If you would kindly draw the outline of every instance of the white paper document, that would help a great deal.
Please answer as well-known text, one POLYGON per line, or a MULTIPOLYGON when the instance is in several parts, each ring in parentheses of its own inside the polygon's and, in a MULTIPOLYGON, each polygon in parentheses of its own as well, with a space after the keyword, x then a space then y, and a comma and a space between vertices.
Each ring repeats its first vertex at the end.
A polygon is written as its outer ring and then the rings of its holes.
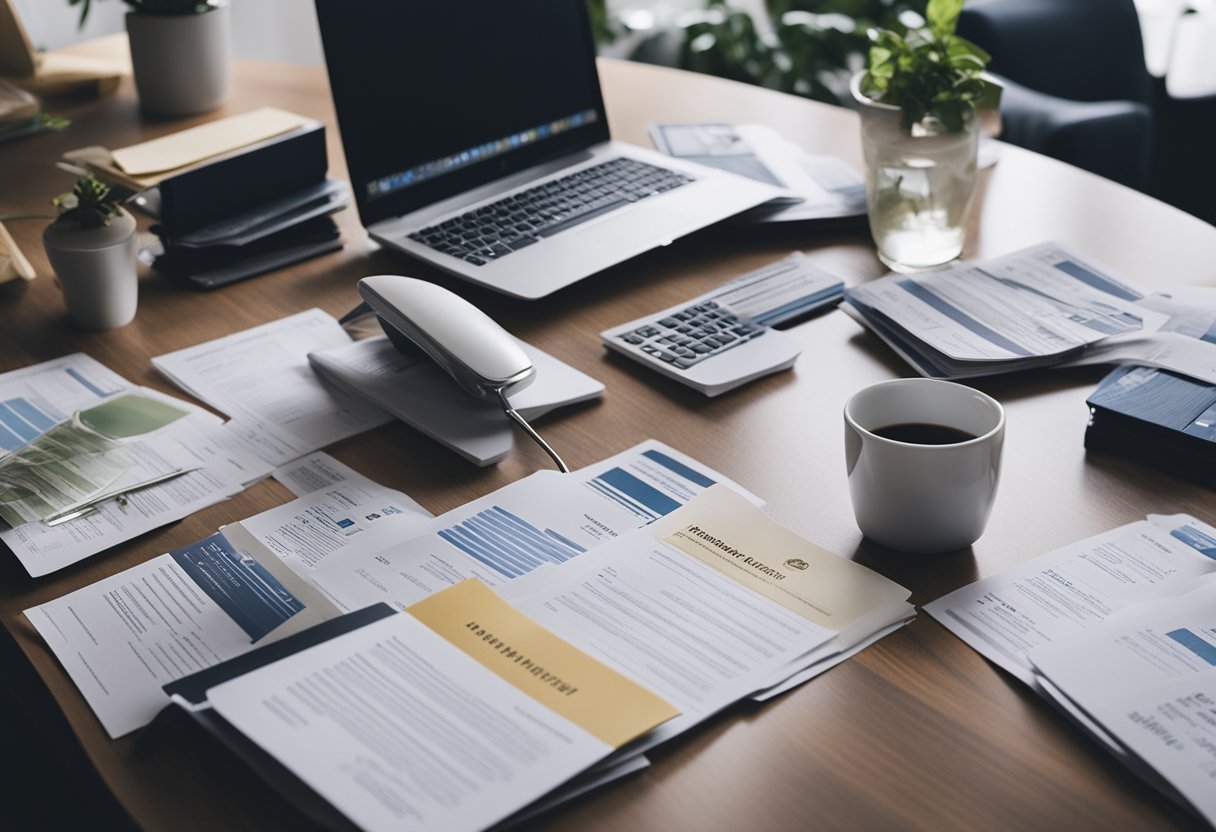
POLYGON ((1088 538, 1031 560, 1011 570, 967 585, 922 608, 975 650, 1028 685, 1035 681, 1027 653, 1059 639, 1092 628, 1135 603, 1176 596, 1194 587, 1202 577, 1216 573, 1216 529, 1187 515, 1157 516, 1088 538))
POLYGON ((757 507, 724 486, 715 486, 660 520, 599 547, 576 561, 540 570, 499 590, 520 612, 674 704, 682 713, 632 749, 639 752, 674 736, 739 699, 782 682, 821 656, 855 646, 879 630, 912 615, 908 590, 862 566, 821 549, 773 522, 757 507))
POLYGON ((131 386, 125 379, 83 353, 70 355, 0 375, 0 452, 6 453, 15 450, 79 410, 131 386))
POLYGON ((272 471, 271 476, 298 498, 327 486, 355 480, 366 479, 351 468, 325 452, 319 451, 295 460, 272 471))
MULTIPOLYGON (((414 537, 430 525, 432 515, 404 493, 380 485, 352 471, 338 480, 324 485, 291 502, 243 520, 238 524, 271 553, 298 573, 307 576, 329 557, 353 549, 375 551, 414 537)), ((329 473, 338 473, 331 465, 319 466, 314 464, 295 468, 315 474, 319 469, 329 473)))
POLYGON ((1183 796, 1209 823, 1216 824, 1216 578, 1209 577, 1194 589, 1178 597, 1141 605, 1097 626, 1030 651, 1029 660, 1057 693, 1098 723, 1131 754, 1133 769, 1145 763, 1183 796))
POLYGON ((316 308, 232 335, 152 359, 153 365, 174 383, 231 418, 227 430, 273 468, 323 447, 389 421, 391 417, 384 411, 321 382, 308 364, 307 353, 350 343, 350 338, 335 319, 316 308))
MULTIPOLYGON (((421 525, 387 544, 383 533, 355 536, 341 547, 321 556, 270 544, 282 559, 344 611, 383 601, 401 609, 462 580, 475 577, 492 588, 544 565, 569 561, 605 542, 669 513, 718 481, 742 488, 678 452, 652 440, 604 461, 571 474, 543 470, 421 525)), ((254 527, 265 540, 264 519, 253 518, 254 527)))
POLYGON ((1128 364, 1172 371, 1209 384, 1216 385, 1216 342, 1194 338, 1177 331, 1163 331, 1151 335, 1115 340, 1095 345, 1070 364, 1078 365, 1101 364, 1128 364))
POLYGON ((221 533, 169 553, 25 612, 26 616, 57 656, 112 738, 145 726, 169 700, 161 688, 165 684, 245 652, 271 633, 282 635, 332 616, 337 610, 313 599, 306 586, 296 592, 221 533), (305 595, 310 603, 308 610, 298 596, 305 595))
POLYGON ((959 264, 918 276, 893 275, 846 290, 846 301, 852 311, 906 357, 923 375, 962 377, 1057 363, 1080 354, 1086 346, 1116 336, 1156 331, 1168 317, 1135 304, 1146 294, 1113 275, 1110 271, 1056 243, 1044 243, 994 260, 959 264))

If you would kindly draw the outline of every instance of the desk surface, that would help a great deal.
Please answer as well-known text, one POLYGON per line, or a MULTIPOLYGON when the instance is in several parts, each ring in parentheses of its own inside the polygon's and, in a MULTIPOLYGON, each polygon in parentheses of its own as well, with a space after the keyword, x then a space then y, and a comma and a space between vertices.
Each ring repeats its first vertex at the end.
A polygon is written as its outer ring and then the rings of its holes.
MULTIPOLYGON (((151 357, 315 306, 338 316, 356 303, 355 280, 379 272, 431 277, 456 289, 521 336, 607 384, 604 400, 547 417, 543 432, 573 467, 585 465, 653 436, 710 464, 766 498, 775 519, 839 554, 856 559, 910 588, 917 605, 1057 546, 1154 513, 1191 512, 1213 520, 1213 493, 1128 462, 1084 453, 1085 399, 1102 370, 1059 371, 986 380, 977 385, 1004 403, 1009 414, 1005 472, 988 533, 970 550, 935 558, 900 554, 863 541, 851 517, 843 463, 841 409, 848 395, 870 382, 911 373, 892 353, 839 311, 793 328, 805 350, 794 369, 709 401, 602 350, 598 331, 678 302, 795 249, 807 250, 854 283, 882 273, 865 232, 808 228, 712 230, 594 277, 541 302, 523 303, 453 283, 421 265, 380 252, 365 236, 352 209, 340 215, 345 251, 206 295, 159 275, 142 275, 137 320, 118 331, 86 335, 71 328, 42 251, 37 222, 10 225, 41 276, 31 284, 0 286, 0 371, 82 350, 138 383, 172 391, 150 366, 151 357)), ((1163 800, 1041 701, 922 614, 914 623, 826 675, 762 707, 740 706, 655 754, 651 770, 556 811, 545 822, 556 829, 790 828, 822 823, 849 828, 1197 828, 1200 823, 1163 800)), ((290 496, 276 483, 264 481, 229 501, 39 581, 30 580, 11 557, 0 561, 0 619, 50 694, 37 690, 79 742, 79 749, 136 822, 151 830, 190 825, 264 830, 293 824, 292 809, 243 774, 225 753, 204 743, 109 741, 79 694, 20 612, 282 502, 290 496)), ((1040 156, 1008 147, 995 169, 983 174, 965 257, 991 257, 1046 239, 1060 239, 1149 287, 1212 284, 1216 229, 1144 196, 1040 156)), ((615 136, 644 145, 649 119, 768 123, 811 151, 833 153, 861 167, 853 113, 764 90, 662 68, 606 61, 600 67, 615 136)), ((438 514, 549 464, 528 441, 494 469, 480 470, 396 423, 329 448, 332 454, 375 479, 407 492, 438 514)), ((51 167, 61 152, 90 143, 118 147, 207 119, 164 121, 141 118, 129 80, 115 98, 65 105, 71 129, 0 147, 0 215, 38 211, 70 182, 51 167)), ((310 68, 238 61, 231 100, 219 116, 270 103, 320 118, 330 126, 331 171, 346 175, 324 73, 310 68)))

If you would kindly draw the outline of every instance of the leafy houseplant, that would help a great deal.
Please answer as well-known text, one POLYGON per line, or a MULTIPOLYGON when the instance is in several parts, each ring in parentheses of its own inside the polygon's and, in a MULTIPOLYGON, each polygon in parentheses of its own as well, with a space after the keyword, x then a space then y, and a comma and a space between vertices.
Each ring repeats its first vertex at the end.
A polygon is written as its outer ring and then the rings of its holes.
POLYGON ((928 0, 924 24, 901 34, 890 30, 872 31, 868 70, 855 74, 851 87, 860 114, 870 228, 881 260, 894 270, 908 272, 937 267, 960 256, 963 246, 965 225, 975 185, 978 132, 977 104, 995 102, 1000 90, 982 75, 989 56, 977 47, 954 34, 964 0, 928 0))
POLYGON ((903 35, 891 30, 872 30, 868 69, 861 78, 860 91, 871 99, 901 108, 904 126, 909 128, 927 118, 935 119, 951 131, 961 132, 979 104, 991 100, 997 88, 983 76, 990 56, 977 46, 954 34, 964 0, 930 0, 926 9, 926 26, 909 30, 903 35))
MULTIPOLYGON (((228 8, 225 0, 123 0, 130 9, 126 17, 135 82, 143 109, 154 114, 176 116, 195 114, 214 109, 226 100, 228 88, 229 37, 228 8)), ((68 0, 70 5, 81 7, 81 26, 87 18, 92 0, 68 0)))
POLYGON ((122 206, 109 187, 90 175, 77 180, 72 191, 55 198, 54 203, 61 212, 43 233, 44 245, 71 316, 82 328, 98 330, 125 325, 134 317, 138 291, 136 267, 136 221, 122 206))

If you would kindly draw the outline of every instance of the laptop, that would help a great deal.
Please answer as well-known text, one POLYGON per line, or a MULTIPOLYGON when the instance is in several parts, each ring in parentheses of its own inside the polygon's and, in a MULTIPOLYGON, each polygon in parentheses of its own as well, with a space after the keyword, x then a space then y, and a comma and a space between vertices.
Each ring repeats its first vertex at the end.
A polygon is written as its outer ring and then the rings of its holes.
POLYGON ((585 0, 316 0, 320 29, 343 144, 361 221, 375 240, 460 277, 518 298, 537 299, 632 257, 785 194, 772 186, 611 140, 595 63, 595 49, 585 0))

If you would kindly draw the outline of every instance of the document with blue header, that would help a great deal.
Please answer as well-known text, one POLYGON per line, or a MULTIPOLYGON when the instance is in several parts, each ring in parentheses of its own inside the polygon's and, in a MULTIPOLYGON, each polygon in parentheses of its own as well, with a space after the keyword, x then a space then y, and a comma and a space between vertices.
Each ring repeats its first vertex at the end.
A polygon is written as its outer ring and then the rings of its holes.
POLYGON ((372 532, 320 556, 293 550, 292 543, 275 540, 281 514, 294 511, 291 504, 227 527, 231 535, 238 526, 259 541, 344 612, 383 601, 401 609, 462 580, 475 578, 495 588, 545 565, 570 562, 607 541, 666 516, 714 484, 723 481, 755 503, 761 502, 723 475, 652 439, 616 456, 570 474, 542 470, 425 523, 411 525, 411 534, 399 534, 394 541, 372 532))
POLYGON ((1180 596, 1142 605, 1099 625, 1029 652, 1039 686, 1068 711, 1079 709, 1117 740, 1128 765, 1158 785, 1156 777, 1165 778, 1165 787, 1210 822, 1216 825, 1216 577, 1207 577, 1196 588, 1180 596))
POLYGON ((924 607, 925 611, 986 658, 1044 695, 1121 761, 1157 788, 1212 821, 1216 818, 1213 779, 1216 774, 1216 528, 1188 515, 1155 515, 1053 551, 1010 570, 965 586, 924 607))

